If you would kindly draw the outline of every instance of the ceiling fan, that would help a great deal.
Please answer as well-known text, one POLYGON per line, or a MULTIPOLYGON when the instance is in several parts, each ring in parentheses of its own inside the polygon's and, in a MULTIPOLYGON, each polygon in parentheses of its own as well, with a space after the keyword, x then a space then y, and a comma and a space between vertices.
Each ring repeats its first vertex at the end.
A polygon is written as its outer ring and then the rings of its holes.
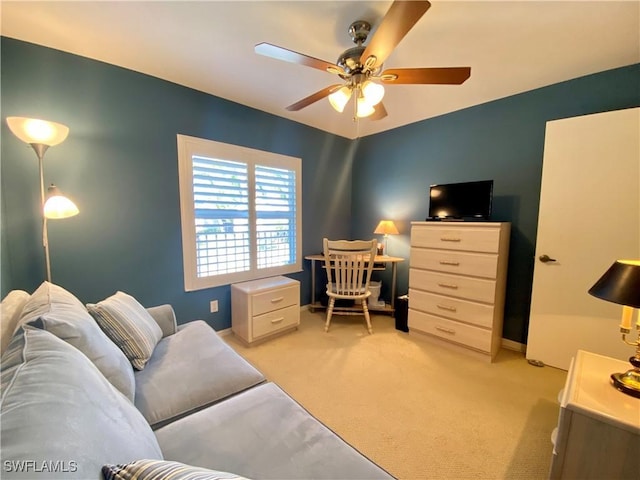
POLYGON ((356 46, 345 50, 340 56, 335 64, 268 43, 260 43, 255 46, 255 52, 265 56, 322 70, 339 76, 345 83, 331 85, 287 107, 288 111, 297 111, 327 97, 335 110, 342 113, 351 96, 355 97, 354 105, 355 119, 365 117, 377 120, 385 117, 387 113, 381 101, 384 95, 384 85, 415 84, 449 84, 458 85, 469 79, 471 67, 427 68, 403 68, 382 70, 383 63, 404 37, 431 6, 429 1, 395 0, 387 12, 374 35, 366 46, 364 44, 371 30, 371 25, 362 19, 351 23, 348 31, 356 46))

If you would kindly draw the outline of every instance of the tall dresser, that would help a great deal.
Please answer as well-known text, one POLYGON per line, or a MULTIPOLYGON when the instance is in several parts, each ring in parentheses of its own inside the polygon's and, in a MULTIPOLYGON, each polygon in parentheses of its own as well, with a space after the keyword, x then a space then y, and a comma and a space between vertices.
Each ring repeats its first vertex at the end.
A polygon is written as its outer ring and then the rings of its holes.
POLYGON ((494 359, 501 346, 510 232, 510 223, 486 222, 412 222, 409 283, 409 303, 408 324, 410 333, 427 334, 430 338, 465 350, 489 361, 494 359))

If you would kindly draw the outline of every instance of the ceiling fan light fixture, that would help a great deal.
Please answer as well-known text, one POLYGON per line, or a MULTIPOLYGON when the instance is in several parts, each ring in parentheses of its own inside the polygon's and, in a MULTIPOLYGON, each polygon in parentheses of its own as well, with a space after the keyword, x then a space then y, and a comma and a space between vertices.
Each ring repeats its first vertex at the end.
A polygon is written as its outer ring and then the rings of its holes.
POLYGON ((356 114, 357 118, 363 118, 367 117, 371 115, 375 112, 374 106, 369 103, 364 97, 360 97, 357 99, 356 114))
POLYGON ((342 113, 352 94, 351 88, 344 86, 329 95, 328 98, 331 105, 334 109, 340 113, 342 113))
POLYGON ((385 92, 384 87, 380 84, 375 83, 369 80, 367 80, 362 87, 362 93, 366 101, 370 106, 374 106, 381 102, 384 96, 385 92))

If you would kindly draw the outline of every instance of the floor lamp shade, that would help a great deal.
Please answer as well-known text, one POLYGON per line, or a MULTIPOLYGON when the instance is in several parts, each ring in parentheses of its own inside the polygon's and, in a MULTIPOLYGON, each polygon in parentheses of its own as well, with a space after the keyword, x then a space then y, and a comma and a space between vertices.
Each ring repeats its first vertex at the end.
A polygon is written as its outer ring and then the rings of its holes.
POLYGON ((79 211, 75 203, 63 195, 55 185, 51 185, 48 189, 48 194, 43 208, 44 216, 48 219, 59 219, 68 218, 77 215, 79 211))
POLYGON ((60 144, 67 138, 69 131, 68 127, 59 123, 48 121, 23 117, 7 117, 6 121, 12 133, 21 140, 29 144, 41 144, 49 147, 60 144))

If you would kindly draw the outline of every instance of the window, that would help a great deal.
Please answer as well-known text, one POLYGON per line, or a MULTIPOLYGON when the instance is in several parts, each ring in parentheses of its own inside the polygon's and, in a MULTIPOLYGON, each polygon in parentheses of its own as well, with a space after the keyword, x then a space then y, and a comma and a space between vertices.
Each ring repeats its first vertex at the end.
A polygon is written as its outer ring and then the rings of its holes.
POLYGON ((301 271, 301 159, 177 134, 185 290, 189 291, 274 275, 301 271))

